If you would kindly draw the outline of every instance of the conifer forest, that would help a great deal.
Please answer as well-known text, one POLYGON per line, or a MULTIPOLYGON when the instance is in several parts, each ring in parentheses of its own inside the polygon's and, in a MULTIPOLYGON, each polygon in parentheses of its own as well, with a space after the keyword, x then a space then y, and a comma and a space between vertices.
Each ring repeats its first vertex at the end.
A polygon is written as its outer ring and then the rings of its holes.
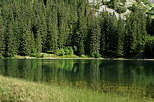
MULTIPOLYGON (((60 56, 70 54, 74 54, 79 56, 84 55, 88 55, 94 57, 105 56, 124 57, 138 55, 150 56, 150 57, 154 56, 154 19, 142 9, 135 7, 135 6, 131 8, 132 12, 124 18, 120 17, 117 18, 115 15, 105 11, 100 13, 99 15, 96 15, 96 11, 97 5, 90 5, 88 0, 0 0, 0 56, 9 57, 16 55, 28 56, 34 53, 47 53, 56 54, 60 56)), ((111 0, 109 5, 116 9, 116 0, 111 0)))

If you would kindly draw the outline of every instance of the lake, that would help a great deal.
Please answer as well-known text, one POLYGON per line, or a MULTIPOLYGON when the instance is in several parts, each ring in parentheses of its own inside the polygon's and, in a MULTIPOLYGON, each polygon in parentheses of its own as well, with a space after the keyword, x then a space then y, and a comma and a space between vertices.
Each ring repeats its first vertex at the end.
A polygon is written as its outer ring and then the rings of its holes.
POLYGON ((67 60, 61 59, 48 60, 46 59, 0 59, 0 75, 2 75, 8 77, 18 78, 29 81, 48 84, 67 85, 71 87, 84 88, 100 92, 111 93, 116 93, 120 95, 133 95, 133 97, 147 97, 154 98, 154 61, 131 60, 100 60, 92 59, 88 60, 80 59, 65 59, 67 60))

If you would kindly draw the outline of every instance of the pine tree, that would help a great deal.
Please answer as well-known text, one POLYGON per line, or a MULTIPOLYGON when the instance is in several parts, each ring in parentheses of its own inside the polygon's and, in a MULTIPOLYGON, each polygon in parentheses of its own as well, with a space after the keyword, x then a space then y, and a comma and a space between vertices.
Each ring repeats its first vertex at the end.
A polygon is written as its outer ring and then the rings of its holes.
POLYGON ((138 19, 137 17, 138 21, 137 25, 138 23, 137 27, 138 25, 137 38, 136 36, 137 41, 137 45, 136 52, 139 53, 143 52, 146 40, 147 33, 146 28, 146 15, 144 14, 140 11, 138 11, 137 15, 138 19))
POLYGON ((41 33, 42 41, 42 51, 45 52, 46 46, 45 45, 47 37, 47 28, 46 15, 46 8, 45 10, 42 6, 42 9, 44 10, 40 11, 39 17, 40 15, 39 29, 40 35, 41 33), (45 12, 45 13, 44 14, 44 12, 45 12))
POLYGON ((106 50, 105 48, 106 48, 105 34, 106 24, 105 18, 106 16, 106 12, 102 13, 100 21, 101 23, 101 34, 100 47, 100 52, 103 56, 106 50))
POLYGON ((33 34, 30 29, 30 25, 23 21, 21 23, 23 26, 22 31, 22 35, 20 37, 20 43, 19 47, 20 45, 19 50, 20 51, 19 54, 22 55, 26 55, 24 56, 29 55, 31 54, 32 50, 34 50, 34 44, 33 46, 34 43, 33 34))
POLYGON ((40 32, 38 30, 37 35, 35 41, 35 45, 37 53, 43 52, 42 51, 42 37, 40 32))
POLYGON ((57 11, 55 6, 53 5, 46 5, 48 6, 47 10, 48 8, 47 21, 47 37, 46 46, 46 50, 52 52, 50 53, 55 53, 58 47, 58 40, 57 42, 58 38, 58 23, 57 19, 58 21, 57 15, 57 11), (51 7, 53 8, 50 8, 51 7))
POLYGON ((119 57, 119 56, 123 56, 124 54, 124 42, 125 28, 125 24, 124 20, 120 19, 118 20, 117 33, 117 45, 115 55, 119 57))
POLYGON ((126 25, 126 33, 124 41, 125 39, 125 46, 124 44, 125 49, 124 47, 125 51, 125 55, 134 55, 136 52, 136 47, 137 39, 136 41, 137 27, 137 22, 135 18, 135 16, 133 13, 127 18, 126 25))
POLYGON ((8 24, 5 34, 6 32, 5 39, 5 56, 8 57, 12 57, 17 54, 16 41, 15 34, 14 36, 13 30, 12 23, 10 23, 8 24))
POLYGON ((98 54, 99 56, 100 45, 100 41, 101 33, 99 32, 101 32, 99 24, 97 19, 95 18, 93 19, 95 19, 91 27, 90 36, 90 52, 91 56, 96 57, 97 57, 98 54))
POLYGON ((1 56, 4 52, 4 33, 5 29, 3 23, 1 15, 0 17, 0 54, 1 56))
POLYGON ((78 12, 77 10, 78 14, 78 21, 76 31, 75 42, 76 40, 76 45, 78 49, 77 54, 80 55, 84 55, 85 53, 85 43, 84 45, 85 41, 85 36, 87 32, 87 23, 85 13, 85 4, 83 3, 81 3, 78 8, 78 12))
POLYGON ((58 17, 58 27, 59 31, 58 36, 58 46, 59 48, 63 48, 66 44, 66 42, 68 38, 69 34, 68 36, 69 32, 68 34, 68 17, 67 8, 65 6, 64 2, 62 1, 58 4, 57 8, 58 6, 57 10, 58 8, 58 13, 57 11, 58 17))
MULTIPOLYGON (((86 21, 79 20, 78 22, 78 26, 76 32, 76 44, 78 48, 77 54, 80 55, 84 55, 85 52, 84 45, 85 47, 84 43, 84 39, 85 29, 86 25, 83 23, 86 21)), ((80 18, 78 19, 82 19, 84 18, 80 18)))
POLYGON ((115 16, 116 15, 111 15, 105 12, 103 16, 104 16, 104 23, 102 24, 104 24, 102 29, 103 35, 104 33, 103 38, 105 35, 105 43, 102 41, 102 44, 106 44, 105 45, 105 48, 102 48, 106 50, 104 52, 109 55, 114 55, 115 53, 117 42, 117 20, 115 16))

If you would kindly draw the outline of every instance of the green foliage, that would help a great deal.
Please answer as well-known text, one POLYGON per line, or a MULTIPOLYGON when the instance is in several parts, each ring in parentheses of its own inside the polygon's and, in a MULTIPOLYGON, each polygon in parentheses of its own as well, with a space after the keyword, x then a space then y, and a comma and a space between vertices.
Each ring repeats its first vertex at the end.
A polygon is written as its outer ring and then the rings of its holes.
POLYGON ((59 56, 64 56, 65 54, 65 52, 63 48, 60 48, 59 50, 58 48, 55 54, 59 56))
POLYGON ((38 58, 44 58, 42 57, 44 56, 39 53, 31 53, 30 56, 38 58))
POLYGON ((150 5, 152 5, 149 0, 139 0, 141 1, 146 5, 152 6, 150 5))
POLYGON ((98 52, 96 53, 91 53, 91 57, 98 58, 102 57, 100 56, 102 55, 98 52))
POLYGON ((147 14, 154 15, 154 7, 152 7, 147 13, 147 14))
POLYGON ((115 9, 117 9, 118 4, 117 6, 118 0, 110 0, 111 1, 107 3, 109 3, 108 6, 109 7, 115 9))
MULTIPOLYGON (((103 55, 118 56, 116 57, 130 55, 139 54, 143 52, 146 40, 147 33, 153 36, 154 32, 153 30, 154 24, 154 20, 148 17, 146 22, 146 16, 143 12, 138 9, 137 5, 133 5, 129 9, 133 11, 126 19, 125 21, 117 17, 113 14, 109 14, 105 12, 98 16, 95 16, 95 11, 91 8, 92 6, 88 4, 88 0, 48 0, 44 2, 40 0, 34 0, 34 2, 29 2, 29 0, 2 0, 0 3, 0 54, 9 57, 13 56, 17 54, 25 56, 30 55, 33 53, 42 53, 40 52, 55 54, 60 56, 69 55, 80 55, 78 56, 86 55, 90 55, 94 57, 100 56, 99 54, 103 55)), ((120 13, 124 13, 127 9, 123 6, 126 0, 112 0, 105 3, 112 8, 116 9, 120 13), (122 2, 121 6, 118 2, 122 2)), ((153 7, 152 9, 149 11, 153 11, 153 7)))
POLYGON ((3 57, 3 56, 0 52, 0 59, 4 58, 3 57))
POLYGON ((127 9, 127 8, 123 6, 119 6, 117 9, 117 12, 120 13, 125 13, 127 9))
POLYGON ((127 19, 127 21, 126 26, 127 26, 126 30, 125 41, 124 48, 125 46, 125 54, 128 55, 132 55, 143 52, 144 47, 146 39, 147 32, 146 29, 146 19, 145 14, 142 14, 144 13, 137 11, 139 12, 135 12, 130 15, 127 19))
POLYGON ((14 35, 13 36, 13 32, 12 29, 13 31, 12 26, 13 25, 9 24, 7 29, 6 32, 7 36, 6 34, 5 42, 6 46, 5 44, 5 56, 8 57, 12 57, 18 53, 15 51, 17 51, 16 44, 16 39, 14 35))
POLYGON ((67 47, 63 48, 57 49, 58 50, 54 53, 59 56, 70 55, 74 55, 74 51, 73 51, 72 47, 67 47))
POLYGON ((135 12, 139 9, 138 8, 134 3, 132 6, 127 9, 132 10, 130 11, 135 12))
POLYGON ((2 17, 0 15, 0 53, 1 57, 3 53, 4 55, 4 33, 5 29, 2 21, 2 17))
POLYGON ((97 19, 96 21, 95 18, 91 18, 93 19, 90 31, 90 53, 93 57, 99 53, 100 47, 100 42, 101 32, 100 34, 101 30, 97 19))

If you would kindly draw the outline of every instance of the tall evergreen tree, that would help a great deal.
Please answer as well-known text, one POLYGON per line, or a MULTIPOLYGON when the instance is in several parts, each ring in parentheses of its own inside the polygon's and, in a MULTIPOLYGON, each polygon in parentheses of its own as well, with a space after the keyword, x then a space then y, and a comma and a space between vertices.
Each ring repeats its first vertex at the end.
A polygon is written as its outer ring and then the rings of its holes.
POLYGON ((97 57, 98 53, 99 55, 100 47, 100 42, 101 32, 100 34, 101 31, 98 21, 96 18, 93 18, 97 20, 94 20, 92 26, 91 25, 90 38, 90 52, 91 56, 96 57, 97 57))
POLYGON ((117 56, 123 56, 124 54, 124 42, 125 28, 125 24, 124 20, 120 19, 118 20, 117 31, 117 44, 115 54, 117 56))
POLYGON ((20 23, 23 25, 22 32, 21 31, 22 36, 20 36, 20 43, 19 52, 20 50, 19 54, 22 55, 30 55, 32 51, 33 49, 34 51, 34 44, 33 46, 34 42, 34 38, 33 34, 30 29, 30 25, 23 21, 20 23))
POLYGON ((85 54, 85 42, 84 44, 85 40, 85 36, 87 32, 87 23, 85 13, 85 8, 86 10, 85 5, 84 3, 79 3, 78 12, 77 10, 78 14, 78 21, 76 31, 76 44, 78 49, 77 53, 78 55, 82 55, 85 54))
POLYGON ((8 57, 12 57, 17 54, 16 41, 16 39, 14 35, 13 30, 12 23, 10 23, 8 24, 5 34, 6 32, 5 39, 5 56, 8 57))
POLYGON ((58 45, 58 22, 56 6, 54 5, 49 4, 47 9, 48 9, 47 18, 47 37, 46 46, 46 50, 51 52, 54 53, 55 53, 56 49, 57 51, 58 45))
POLYGON ((136 38, 137 26, 137 22, 134 18, 134 14, 132 12, 131 16, 128 17, 126 23, 126 31, 125 40, 124 47, 125 51, 125 55, 130 55, 135 54, 136 46, 136 41, 137 43, 136 38))
POLYGON ((3 23, 1 15, 0 17, 0 54, 1 56, 4 52, 4 33, 5 29, 3 23))
POLYGON ((68 33, 69 35, 68 30, 68 17, 67 8, 65 6, 64 2, 62 1, 58 4, 57 8, 58 6, 57 10, 58 8, 58 13, 57 11, 58 17, 58 27, 59 31, 58 36, 58 46, 59 48, 63 48, 66 43, 66 42, 68 38, 68 33))
POLYGON ((146 15, 140 11, 139 10, 137 15, 138 17, 138 23, 137 24, 138 28, 137 37, 136 36, 137 42, 137 50, 136 48, 137 53, 139 53, 143 52, 146 40, 147 33, 146 28, 147 24, 146 26, 146 15))

